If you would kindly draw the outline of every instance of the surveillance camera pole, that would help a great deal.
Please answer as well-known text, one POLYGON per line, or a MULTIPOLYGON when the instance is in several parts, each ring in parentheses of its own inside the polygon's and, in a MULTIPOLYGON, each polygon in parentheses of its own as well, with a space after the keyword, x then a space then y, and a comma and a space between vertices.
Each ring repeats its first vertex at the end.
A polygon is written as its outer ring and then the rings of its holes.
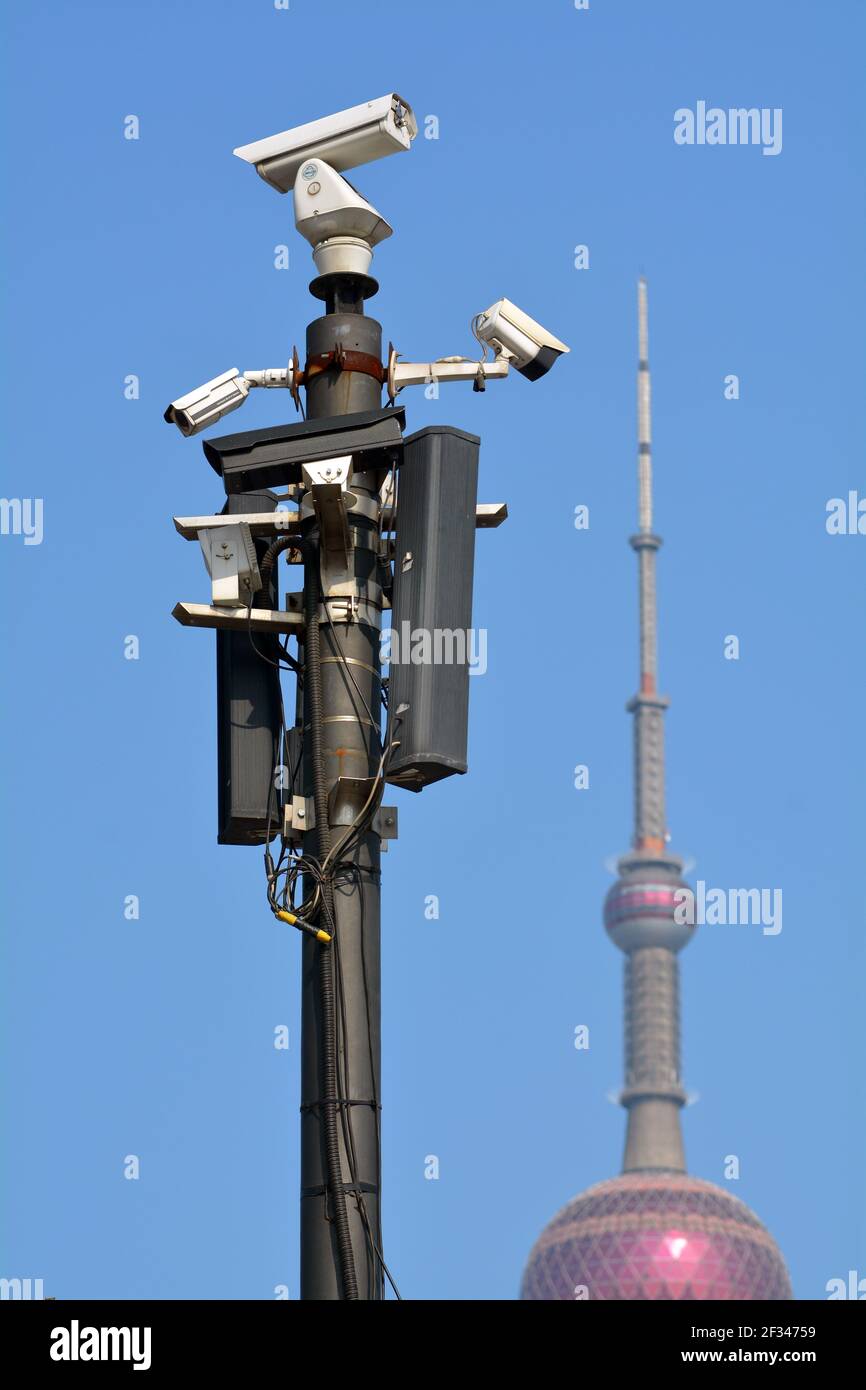
MULTIPOLYGON (((381 1300, 384 1296, 380 1204, 380 836, 369 827, 352 856, 352 868, 337 874, 333 895, 336 931, 329 947, 305 935, 302 942, 302 1008, 300 1290, 301 1300, 381 1300), (335 1116, 344 1193, 329 1191, 327 1111, 335 1116), (336 1094, 328 1094, 327 1038, 336 1036, 336 1094), (345 1234, 350 1242, 356 1289, 345 1285, 345 1234), (343 1224, 343 1260, 340 1248, 341 1207, 343 1224), (330 976, 323 991, 321 970, 330 976)), ((362 786, 377 775, 381 753, 378 722, 381 705, 379 629, 370 619, 377 606, 378 488, 376 472, 356 472, 350 486, 361 505, 352 511, 354 571, 358 594, 368 594, 352 622, 338 604, 318 603, 324 776, 330 799, 340 778, 362 779, 362 786)), ((357 274, 313 282, 313 292, 325 298, 325 314, 309 323, 306 341, 308 363, 340 349, 381 363, 381 325, 364 314, 364 293, 372 284, 357 274)), ((305 381, 308 420, 380 409, 381 379, 335 364, 305 381)), ((304 834, 304 854, 322 858, 322 844, 318 827, 304 834)), ((314 795, 309 737, 305 738, 304 794, 314 795)), ((305 682, 304 725, 310 728, 309 682, 305 682)), ((329 831, 333 840, 345 830, 336 825, 329 831)), ((315 581, 307 564, 304 585, 315 581)))
MULTIPOLYGON (((212 605, 177 603, 173 614, 183 625, 238 632, 295 633, 303 650, 297 667, 303 706, 286 748, 293 767, 291 794, 284 807, 279 864, 266 852, 269 903, 277 918, 301 930, 302 962, 300 1294, 303 1300, 383 1300, 386 1276, 380 1224, 380 840, 393 837, 395 821, 379 804, 386 780, 416 790, 466 769, 469 670, 465 661, 455 681, 449 660, 408 667, 397 661, 401 692, 382 736, 381 624, 384 596, 390 594, 410 631, 415 612, 444 619, 435 632, 470 634, 474 527, 498 526, 508 514, 504 503, 476 505, 479 438, 451 428, 433 427, 402 440, 403 412, 381 410, 382 386, 392 403, 404 386, 429 381, 471 382, 476 390, 507 375, 512 361, 530 380, 544 373, 566 346, 504 298, 479 318, 480 361, 451 356, 424 363, 402 362, 393 348, 382 363, 381 325, 364 314, 364 303, 379 287, 367 274, 375 245, 392 232, 384 218, 311 146, 319 141, 345 164, 347 139, 357 164, 407 148, 418 129, 410 107, 395 94, 235 151, 282 193, 294 183, 295 224, 311 245, 318 274, 309 287, 326 311, 308 325, 303 371, 296 351, 286 367, 243 373, 234 368, 170 403, 164 417, 186 436, 197 434, 243 403, 252 387, 287 387, 299 406, 299 386, 305 387, 308 422, 360 415, 340 429, 287 428, 285 443, 315 445, 275 459, 271 430, 246 453, 232 438, 208 441, 204 450, 225 481, 230 516, 174 518, 180 535, 203 541, 211 562, 229 566, 212 579, 212 605), (257 493, 271 475, 301 497, 298 517, 258 555, 252 538, 272 534, 273 507, 235 518, 231 497, 257 493), (403 558, 392 584, 388 533, 395 528, 395 499, 380 496, 383 475, 401 460, 405 513, 403 558), (283 549, 304 561, 303 615, 298 595, 290 595, 285 610, 272 590, 276 558, 283 549), (449 527, 438 525, 443 493, 453 502, 449 527), (230 547, 218 535, 230 520, 238 533, 230 547), (286 867, 283 854, 300 843, 304 852, 286 867), (303 897, 294 912, 298 872, 305 875, 303 897), (302 749, 301 787, 296 783, 298 743, 302 749), (246 583, 248 606, 236 606, 246 583)), ((258 699, 248 672, 228 664, 231 685, 219 690, 221 844, 273 840, 271 754, 279 702, 270 681, 268 699, 258 699)))

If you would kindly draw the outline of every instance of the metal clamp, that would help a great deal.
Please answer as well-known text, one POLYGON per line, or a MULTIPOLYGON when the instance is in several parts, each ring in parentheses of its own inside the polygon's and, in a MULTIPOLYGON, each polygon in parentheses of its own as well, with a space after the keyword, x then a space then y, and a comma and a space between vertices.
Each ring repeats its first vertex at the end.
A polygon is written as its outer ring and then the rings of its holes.
MULTIPOLYGON (((341 776, 336 780, 329 794, 329 824, 333 827, 352 826, 372 796, 378 779, 374 777, 353 777, 341 776)), ((371 820, 371 830, 383 841, 395 840, 398 836, 398 812, 395 806, 379 806, 371 820)))
POLYGON ((372 823, 373 832, 380 837, 382 852, 386 852, 388 848, 387 842, 398 838, 398 808, 394 806, 383 806, 379 807, 372 823))
POLYGON ((291 844, 300 844, 304 832, 315 828, 315 809, 313 799, 300 796, 294 796, 284 805, 283 830, 283 838, 291 844))
POLYGON ((303 464, 302 471, 304 481, 311 495, 313 507, 319 524, 321 549, 326 564, 333 563, 335 556, 341 568, 347 568, 352 548, 347 509, 358 499, 348 489, 352 474, 352 455, 303 464))
POLYGON ((364 624, 378 629, 381 625, 381 612, 382 604, 372 599, 351 595, 342 595, 326 596, 325 601, 319 605, 319 622, 325 625, 330 620, 335 623, 344 622, 348 624, 355 623, 364 624))
POLYGON ((334 350, 308 357, 301 378, 304 384, 308 385, 315 377, 333 367, 340 371, 357 372, 371 377, 382 385, 388 378, 388 370, 376 356, 344 347, 338 343, 334 350))

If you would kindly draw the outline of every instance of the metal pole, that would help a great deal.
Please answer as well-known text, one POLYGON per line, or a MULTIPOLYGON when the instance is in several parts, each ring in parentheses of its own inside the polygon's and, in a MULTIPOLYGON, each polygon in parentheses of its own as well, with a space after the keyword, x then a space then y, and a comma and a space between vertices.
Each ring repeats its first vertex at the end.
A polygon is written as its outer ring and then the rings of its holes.
MULTIPOLYGON (((359 1300, 384 1298, 380 1220, 380 838, 371 829, 353 853, 351 869, 338 877, 334 893, 336 939, 327 948, 305 936, 302 945, 301 1211, 300 1224, 301 1300, 339 1300, 342 1296, 332 1197, 328 1190, 323 1131, 321 953, 326 952, 325 967, 333 972, 338 1060, 338 1121, 341 1164, 359 1300)), ((365 603, 358 621, 328 620, 325 605, 319 605, 326 780, 329 794, 339 778, 371 779, 377 773, 381 752, 379 737, 381 700, 378 626, 369 621, 370 608, 365 603)), ((307 329, 307 359, 341 347, 381 359, 381 326, 364 315, 361 289, 348 277, 329 293, 325 315, 313 321, 307 329)), ((382 386, 371 376, 332 367, 312 379, 306 387, 307 418, 314 419, 379 409, 382 386)), ((350 520, 354 533, 354 572, 360 595, 377 579, 378 520, 353 511, 350 520)), ((376 473, 355 473, 350 490, 360 498, 379 502, 376 473)), ((306 736, 304 777, 305 795, 311 796, 312 772, 306 736)), ((304 854, 318 854, 315 829, 304 835, 304 854)), ((332 841, 345 832, 345 825, 332 825, 332 841)), ((305 701, 305 727, 311 718, 305 701)))

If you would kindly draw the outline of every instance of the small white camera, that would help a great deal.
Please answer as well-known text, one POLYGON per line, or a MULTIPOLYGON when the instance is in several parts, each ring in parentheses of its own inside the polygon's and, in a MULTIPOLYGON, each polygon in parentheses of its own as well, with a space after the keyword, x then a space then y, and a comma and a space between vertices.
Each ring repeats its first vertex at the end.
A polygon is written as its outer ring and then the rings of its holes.
POLYGON ((170 403, 164 415, 165 420, 176 425, 183 435, 188 437, 198 433, 244 403, 251 387, 237 369, 232 369, 170 403))
POLYGON ((293 188, 298 171, 306 161, 316 158, 324 160, 339 172, 408 149, 417 132, 417 123, 411 107, 395 92, 380 98, 235 149, 234 154, 255 166, 258 173, 271 186, 283 194, 293 188))
POLYGON ((547 373, 561 354, 569 352, 569 348, 541 325, 504 297, 475 318, 473 322, 473 330, 480 341, 491 346, 496 354, 509 360, 521 374, 530 380, 535 380, 547 373))
POLYGON ((170 403, 164 414, 165 422, 174 424, 186 438, 197 434, 242 405, 253 387, 276 388, 291 388, 294 368, 289 368, 269 369, 241 373, 238 369, 232 369, 170 403))

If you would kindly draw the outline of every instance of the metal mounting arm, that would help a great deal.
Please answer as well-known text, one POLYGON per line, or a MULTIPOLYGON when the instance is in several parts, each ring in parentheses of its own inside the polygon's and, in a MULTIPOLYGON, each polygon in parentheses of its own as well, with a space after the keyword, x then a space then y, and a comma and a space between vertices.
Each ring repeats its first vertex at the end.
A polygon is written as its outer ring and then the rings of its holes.
POLYGON ((386 385, 391 402, 405 386, 455 382, 473 382, 475 390, 484 390, 487 380, 505 379, 509 371, 509 361, 502 355, 489 362, 469 359, 457 356, 419 363, 399 362, 396 350, 390 347, 386 385))

